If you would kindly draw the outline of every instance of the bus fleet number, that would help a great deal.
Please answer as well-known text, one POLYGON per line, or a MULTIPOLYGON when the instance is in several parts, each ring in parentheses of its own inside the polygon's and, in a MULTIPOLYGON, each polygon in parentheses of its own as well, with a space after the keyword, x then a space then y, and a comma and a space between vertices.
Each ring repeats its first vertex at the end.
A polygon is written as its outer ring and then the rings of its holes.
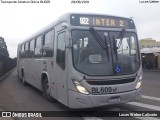
POLYGON ((89 23, 89 18, 81 17, 80 18, 80 24, 88 25, 89 23))

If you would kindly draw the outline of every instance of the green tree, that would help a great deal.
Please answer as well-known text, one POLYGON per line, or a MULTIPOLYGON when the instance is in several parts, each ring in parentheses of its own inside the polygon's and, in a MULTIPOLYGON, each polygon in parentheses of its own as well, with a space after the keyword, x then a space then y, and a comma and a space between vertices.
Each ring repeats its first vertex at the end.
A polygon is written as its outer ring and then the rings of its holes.
POLYGON ((0 37, 0 54, 2 54, 9 57, 9 53, 8 52, 6 43, 3 37, 0 37))

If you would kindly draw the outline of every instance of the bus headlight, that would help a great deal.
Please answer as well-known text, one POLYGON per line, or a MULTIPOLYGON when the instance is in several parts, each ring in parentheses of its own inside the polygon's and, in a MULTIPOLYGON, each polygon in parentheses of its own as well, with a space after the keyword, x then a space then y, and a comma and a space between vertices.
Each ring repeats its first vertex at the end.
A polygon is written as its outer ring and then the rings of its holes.
POLYGON ((139 89, 141 87, 142 81, 138 81, 136 87, 136 89, 139 89))
POLYGON ((72 79, 75 86, 80 93, 88 95, 86 94, 90 94, 89 93, 86 88, 77 81, 74 79, 72 79))
POLYGON ((141 87, 142 81, 142 75, 140 76, 135 88, 138 89, 141 87))

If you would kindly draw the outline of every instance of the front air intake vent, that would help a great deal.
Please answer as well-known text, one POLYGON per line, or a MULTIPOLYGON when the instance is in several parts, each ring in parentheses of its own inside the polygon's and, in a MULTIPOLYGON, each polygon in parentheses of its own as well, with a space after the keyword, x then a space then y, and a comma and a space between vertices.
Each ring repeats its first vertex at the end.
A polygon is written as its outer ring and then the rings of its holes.
POLYGON ((135 82, 133 81, 137 78, 126 78, 128 79, 124 78, 126 79, 111 80, 102 80, 104 81, 100 80, 86 80, 87 83, 91 85, 109 85, 122 84, 126 83, 135 82))

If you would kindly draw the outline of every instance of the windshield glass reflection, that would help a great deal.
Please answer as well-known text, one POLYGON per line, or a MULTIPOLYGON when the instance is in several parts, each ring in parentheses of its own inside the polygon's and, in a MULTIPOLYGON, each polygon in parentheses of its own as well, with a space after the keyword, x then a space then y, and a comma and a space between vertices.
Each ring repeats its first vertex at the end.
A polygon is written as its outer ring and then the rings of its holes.
POLYGON ((101 36, 101 43, 104 47, 98 43, 97 37, 89 30, 73 30, 72 33, 72 40, 73 49, 72 47, 73 59, 74 68, 81 72, 88 75, 116 75, 127 74, 135 72, 139 67, 139 59, 137 45, 137 41, 135 33, 127 32, 124 33, 123 38, 119 38, 119 36, 120 32, 100 31, 96 31, 96 33, 100 38, 101 36))

